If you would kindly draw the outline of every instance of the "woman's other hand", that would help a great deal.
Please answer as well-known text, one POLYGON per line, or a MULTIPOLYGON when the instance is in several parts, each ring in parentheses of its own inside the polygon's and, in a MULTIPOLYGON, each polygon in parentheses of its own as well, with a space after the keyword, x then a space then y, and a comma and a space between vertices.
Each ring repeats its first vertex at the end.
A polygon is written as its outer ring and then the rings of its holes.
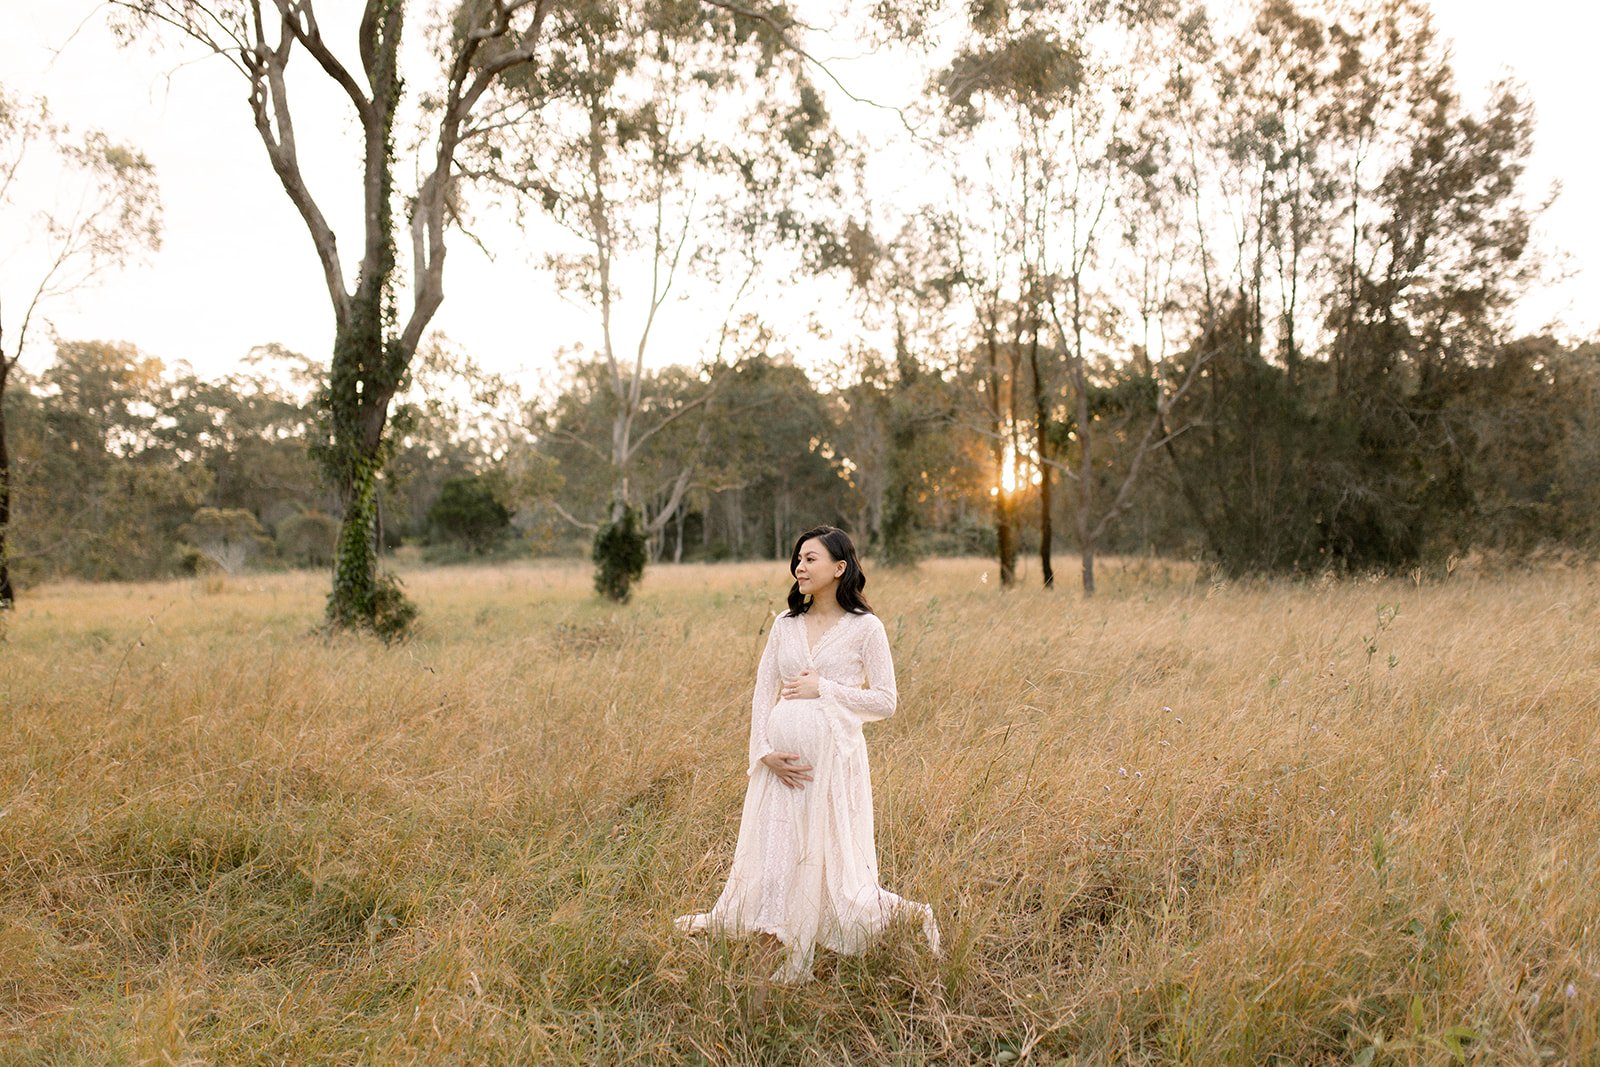
POLYGON ((812 780, 811 772, 813 768, 797 754, 792 753, 772 752, 763 757, 760 762, 766 766, 787 787, 794 789, 804 789, 804 783, 812 780))
POLYGON ((794 679, 783 684, 781 693, 782 699, 816 699, 820 697, 819 676, 814 670, 805 670, 794 679))

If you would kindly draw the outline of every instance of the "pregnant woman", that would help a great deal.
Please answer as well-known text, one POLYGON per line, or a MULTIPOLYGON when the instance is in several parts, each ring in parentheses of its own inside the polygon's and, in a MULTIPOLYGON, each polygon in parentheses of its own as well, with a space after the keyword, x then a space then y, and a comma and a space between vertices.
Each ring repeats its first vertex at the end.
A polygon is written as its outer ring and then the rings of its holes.
POLYGON ((677 928, 690 933, 711 929, 732 935, 769 934, 786 946, 786 961, 772 978, 789 983, 810 978, 815 944, 843 953, 855 954, 898 913, 916 916, 933 952, 938 952, 939 934, 930 906, 903 899, 879 886, 870 780, 861 724, 890 716, 898 703, 894 670, 884 626, 861 595, 866 581, 847 533, 826 525, 801 534, 792 553, 789 608, 774 621, 758 669, 753 700, 747 790, 733 862, 726 886, 710 912, 678 917, 677 928))

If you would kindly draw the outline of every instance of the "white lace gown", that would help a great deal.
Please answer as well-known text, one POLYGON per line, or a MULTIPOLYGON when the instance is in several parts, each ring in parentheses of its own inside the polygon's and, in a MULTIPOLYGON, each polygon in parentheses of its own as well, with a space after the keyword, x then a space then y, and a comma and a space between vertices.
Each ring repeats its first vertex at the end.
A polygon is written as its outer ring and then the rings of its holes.
POLYGON ((777 616, 758 667, 752 709, 747 790, 733 862, 725 887, 710 912, 678 917, 676 924, 681 931, 713 930, 736 936, 762 931, 776 935, 789 951, 775 978, 789 983, 810 978, 816 944, 841 953, 855 954, 898 913, 916 916, 933 951, 939 951, 939 932, 930 906, 901 898, 879 886, 870 779, 862 725, 892 715, 898 702, 893 663, 883 623, 874 613, 847 614, 810 645, 803 617, 777 616), (772 751, 796 753, 812 766, 812 780, 798 790, 787 788, 759 759, 772 751), (819 698, 780 700, 781 685, 808 668, 819 674, 819 698))

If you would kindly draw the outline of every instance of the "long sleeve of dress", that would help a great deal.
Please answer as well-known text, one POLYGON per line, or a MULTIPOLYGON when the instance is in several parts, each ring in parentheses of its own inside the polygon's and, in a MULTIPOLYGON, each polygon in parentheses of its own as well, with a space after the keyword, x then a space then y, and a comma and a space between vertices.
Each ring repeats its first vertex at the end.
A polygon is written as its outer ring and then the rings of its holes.
POLYGON ((866 628, 860 652, 865 673, 866 688, 842 684, 824 677, 819 679, 819 694, 830 699, 863 721, 881 720, 892 715, 897 706, 897 692, 893 661, 885 630, 881 621, 874 614, 866 628))
POLYGON ((768 639, 758 666, 755 686, 752 698, 752 722, 749 745, 749 763, 747 769, 747 777, 753 774, 761 758, 772 751, 767 739, 766 724, 768 716, 780 693, 780 682, 777 666, 777 632, 776 619, 769 629, 768 639))

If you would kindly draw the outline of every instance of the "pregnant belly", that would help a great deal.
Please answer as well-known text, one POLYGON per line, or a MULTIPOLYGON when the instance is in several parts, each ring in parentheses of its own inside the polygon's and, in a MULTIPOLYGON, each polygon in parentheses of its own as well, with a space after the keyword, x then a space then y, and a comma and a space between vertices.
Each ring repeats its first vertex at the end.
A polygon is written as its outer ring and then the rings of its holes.
POLYGON ((821 699, 790 699, 778 701, 769 714, 767 729, 768 740, 773 750, 798 754, 814 765, 821 755, 823 747, 827 740, 828 729, 821 699))

